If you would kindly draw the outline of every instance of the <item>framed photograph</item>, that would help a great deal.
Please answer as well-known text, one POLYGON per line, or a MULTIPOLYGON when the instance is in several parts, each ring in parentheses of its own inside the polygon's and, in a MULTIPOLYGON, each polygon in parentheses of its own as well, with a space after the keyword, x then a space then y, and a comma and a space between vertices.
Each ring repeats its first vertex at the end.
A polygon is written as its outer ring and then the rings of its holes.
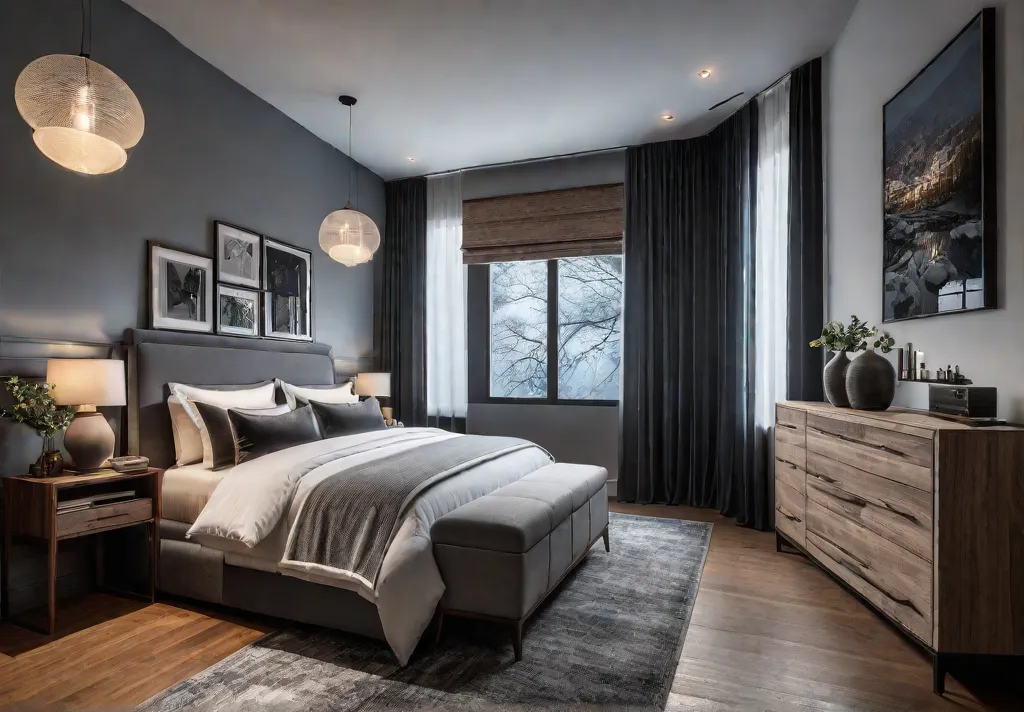
POLYGON ((263 336, 276 338, 311 341, 313 330, 312 307, 312 252, 266 237, 263 241, 263 281, 264 297, 263 312, 263 336))
POLYGON ((987 8, 974 18, 915 78, 884 106, 883 144, 884 210, 883 265, 883 322, 995 308, 997 300, 995 41, 995 11, 987 8))
POLYGON ((218 283, 216 300, 217 308, 217 333, 228 335, 251 337, 258 337, 260 333, 259 311, 261 298, 259 290, 251 290, 218 283))
POLYGON ((261 284, 261 237, 257 234, 240 227, 217 221, 215 221, 215 232, 216 277, 218 281, 259 289, 261 284))
POLYGON ((151 328, 211 333, 214 329, 213 310, 213 259, 164 247, 150 242, 150 292, 151 328))

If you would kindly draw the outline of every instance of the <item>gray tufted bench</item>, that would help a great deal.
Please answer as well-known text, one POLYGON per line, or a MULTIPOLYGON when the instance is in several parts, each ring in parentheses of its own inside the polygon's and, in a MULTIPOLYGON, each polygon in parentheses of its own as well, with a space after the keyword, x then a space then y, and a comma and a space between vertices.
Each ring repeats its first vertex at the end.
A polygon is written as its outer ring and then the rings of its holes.
POLYGON ((607 471, 600 467, 556 462, 459 508, 436 520, 430 529, 434 552, 446 589, 439 608, 438 639, 445 614, 510 624, 516 661, 522 659, 522 626, 550 592, 581 561, 598 538, 604 537, 605 550, 609 551, 608 526, 607 471))

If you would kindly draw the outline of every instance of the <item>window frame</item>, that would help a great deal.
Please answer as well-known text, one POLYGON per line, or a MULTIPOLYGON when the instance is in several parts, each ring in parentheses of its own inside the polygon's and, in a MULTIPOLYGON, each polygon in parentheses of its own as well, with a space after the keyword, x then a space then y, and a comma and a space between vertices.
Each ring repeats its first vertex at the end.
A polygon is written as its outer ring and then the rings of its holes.
MULTIPOLYGON (((558 397, 558 351, 559 339, 558 316, 558 263, 560 258, 547 259, 547 395, 543 397, 496 397, 491 395, 491 281, 490 264, 469 265, 467 282, 468 314, 467 328, 469 391, 469 403, 504 405, 552 405, 618 407, 620 399, 608 400, 567 399, 558 397)), ((620 375, 622 366, 620 350, 620 375)))

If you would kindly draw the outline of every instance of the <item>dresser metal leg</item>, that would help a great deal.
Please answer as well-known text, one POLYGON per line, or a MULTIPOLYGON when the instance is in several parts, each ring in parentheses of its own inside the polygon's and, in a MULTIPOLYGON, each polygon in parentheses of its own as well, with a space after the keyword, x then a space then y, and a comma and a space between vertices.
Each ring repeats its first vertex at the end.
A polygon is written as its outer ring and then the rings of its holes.
POLYGON ((945 679, 947 671, 946 661, 940 653, 932 653, 933 671, 933 692, 939 695, 943 695, 945 691, 945 679))
POLYGON ((782 539, 780 534, 776 530, 775 537, 776 545, 776 549, 777 553, 781 553, 782 549, 782 539))

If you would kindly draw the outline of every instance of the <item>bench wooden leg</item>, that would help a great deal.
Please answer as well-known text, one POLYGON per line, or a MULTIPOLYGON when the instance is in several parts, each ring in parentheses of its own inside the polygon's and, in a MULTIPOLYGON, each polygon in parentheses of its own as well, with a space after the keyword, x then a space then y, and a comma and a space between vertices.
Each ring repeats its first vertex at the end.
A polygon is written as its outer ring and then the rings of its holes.
POLYGON ((433 648, 436 649, 439 643, 441 638, 444 615, 443 611, 439 605, 435 613, 434 627, 435 627, 434 633, 433 648))
POLYGON ((524 621, 520 620, 513 623, 511 627, 512 641, 515 659, 518 662, 522 660, 522 644, 523 622, 524 621))
POLYGON ((604 529, 602 534, 604 545, 606 552, 610 552, 610 548, 609 531, 607 525, 604 529))

